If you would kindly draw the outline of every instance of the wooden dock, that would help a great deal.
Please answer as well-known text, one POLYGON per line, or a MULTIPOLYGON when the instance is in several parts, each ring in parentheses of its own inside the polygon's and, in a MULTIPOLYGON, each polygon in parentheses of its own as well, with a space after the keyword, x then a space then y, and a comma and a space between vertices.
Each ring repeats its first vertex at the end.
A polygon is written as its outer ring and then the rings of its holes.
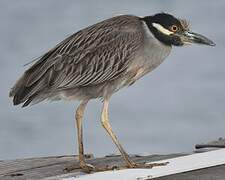
MULTIPOLYGON (((84 174, 79 167, 78 160, 78 156, 54 156, 52 157, 48 157, 34 158, 24 159, 12 160, 0 161, 0 180, 23 180, 30 179, 28 180, 39 179, 59 179, 65 177, 70 177, 82 174, 84 174), (67 173, 63 171, 67 166, 76 165, 78 169, 71 173, 67 173)), ((95 158, 91 155, 87 155, 86 158, 88 163, 90 163, 98 167, 103 167, 107 165, 111 165, 122 166, 123 162, 120 156, 116 155, 112 155, 101 158, 95 158)), ((186 155, 184 154, 172 154, 168 155, 159 155, 141 156, 135 155, 131 158, 137 162, 154 161, 158 160, 171 158, 186 155)))
MULTIPOLYGON (((0 180, 34 180, 38 179, 47 180, 57 180, 69 177, 74 177, 85 174, 78 166, 78 156, 59 156, 47 157, 33 158, 13 160, 4 160, 0 161, 0 180), (72 165, 77 166, 77 169, 70 173, 64 171, 65 168, 72 165)), ((159 180, 221 180, 225 179, 225 164, 218 166, 182 173, 168 176, 155 179, 159 180)), ((115 165, 121 167, 123 163, 120 156, 116 155, 111 155, 100 158, 94 158, 93 155, 86 155, 87 162, 92 164, 98 167, 110 166, 115 165)), ((137 162, 148 162, 161 160, 168 159, 176 157, 188 155, 189 154, 180 154, 158 155, 153 155, 145 156, 133 155, 132 159, 137 162)), ((207 144, 204 144, 204 147, 207 147, 207 144)), ((222 142, 222 146, 224 142, 220 141, 222 142)))

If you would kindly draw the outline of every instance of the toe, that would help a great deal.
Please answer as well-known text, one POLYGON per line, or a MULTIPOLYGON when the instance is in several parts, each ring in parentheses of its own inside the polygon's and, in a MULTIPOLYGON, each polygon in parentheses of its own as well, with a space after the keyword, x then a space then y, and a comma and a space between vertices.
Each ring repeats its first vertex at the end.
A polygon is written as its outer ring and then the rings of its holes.
POLYGON ((69 166, 63 169, 64 172, 70 172, 74 170, 80 169, 80 167, 78 166, 69 166))
POLYGON ((137 163, 131 164, 133 165, 129 168, 152 168, 158 166, 164 166, 168 164, 168 162, 164 162, 162 163, 148 163, 150 164, 142 163, 137 163))
POLYGON ((170 162, 163 162, 161 163, 154 163, 146 164, 151 166, 153 167, 160 166, 165 166, 170 162))

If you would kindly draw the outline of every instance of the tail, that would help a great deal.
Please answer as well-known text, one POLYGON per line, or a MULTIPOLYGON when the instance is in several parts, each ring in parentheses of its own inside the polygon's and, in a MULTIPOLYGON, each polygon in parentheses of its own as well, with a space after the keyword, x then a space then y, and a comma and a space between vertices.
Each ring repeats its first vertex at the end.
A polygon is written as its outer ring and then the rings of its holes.
POLYGON ((45 77, 43 77, 43 74, 46 74, 41 71, 41 66, 40 64, 36 64, 34 68, 34 66, 29 69, 23 74, 12 88, 8 96, 13 98, 13 104, 16 105, 23 103, 22 107, 28 106, 30 103, 35 104, 46 99, 48 97, 46 92, 45 94, 44 92, 48 86, 48 83, 45 77))
POLYGON ((21 106, 23 107, 28 106, 32 101, 36 101, 36 103, 38 98, 40 103, 41 99, 43 100, 45 100, 41 98, 39 99, 41 93, 39 88, 37 87, 40 87, 40 82, 36 82, 36 83, 30 86, 27 86, 27 83, 29 76, 30 75, 25 72, 22 77, 18 80, 11 90, 9 94, 9 96, 13 98, 13 103, 14 105, 18 105, 22 103, 25 103, 21 106))
POLYGON ((16 83, 11 90, 9 94, 10 97, 13 97, 13 104, 16 105, 23 103, 24 103, 22 107, 24 107, 28 105, 32 102, 32 104, 34 104, 44 100, 50 97, 54 93, 50 91, 53 89, 52 85, 55 79, 60 78, 58 75, 57 71, 54 71, 54 64, 58 59, 59 63, 61 60, 61 56, 58 56, 59 52, 60 52, 62 47, 65 47, 65 43, 66 43, 70 42, 71 38, 71 36, 60 43, 42 56, 29 68, 16 83))
MULTIPOLYGON (((18 80, 11 90, 9 94, 10 95, 8 96, 13 98, 13 103, 14 105, 18 105, 24 102, 25 102, 26 97, 28 93, 28 88, 26 88, 25 83, 26 85, 27 75, 24 73, 22 77, 18 80)), ((29 104, 28 102, 27 106, 29 104)))

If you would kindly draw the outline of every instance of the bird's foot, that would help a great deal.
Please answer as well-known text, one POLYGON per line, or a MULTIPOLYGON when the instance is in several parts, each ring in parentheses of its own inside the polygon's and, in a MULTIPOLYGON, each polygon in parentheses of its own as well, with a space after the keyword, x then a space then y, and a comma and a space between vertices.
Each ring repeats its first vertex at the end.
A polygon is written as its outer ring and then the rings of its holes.
POLYGON ((82 163, 78 166, 74 166, 76 165, 69 166, 64 169, 64 171, 69 172, 76 170, 81 169, 85 172, 88 173, 92 173, 90 172, 96 171, 97 168, 94 166, 90 164, 84 163, 82 163))
POLYGON ((84 172, 89 173, 94 172, 92 171, 97 171, 97 168, 91 164, 89 164, 85 163, 85 164, 80 165, 80 167, 84 172))
POLYGON ((64 171, 69 172, 80 169, 82 169, 83 172, 87 173, 98 172, 102 171, 106 171, 118 169, 120 168, 116 166, 110 167, 111 166, 100 167, 96 167, 91 164, 83 163, 81 164, 79 165, 81 166, 70 166, 65 168, 64 171))
POLYGON ((134 162, 130 164, 129 163, 128 168, 152 168, 158 166, 164 166, 168 164, 169 162, 155 163, 148 163, 150 164, 144 163, 134 163, 134 162))

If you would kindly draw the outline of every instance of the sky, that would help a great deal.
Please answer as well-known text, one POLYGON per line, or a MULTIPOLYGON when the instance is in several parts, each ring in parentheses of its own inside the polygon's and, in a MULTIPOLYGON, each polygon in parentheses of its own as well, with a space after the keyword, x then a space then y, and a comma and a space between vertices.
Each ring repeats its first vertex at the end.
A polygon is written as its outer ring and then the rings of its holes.
MULTIPOLYGON (((100 0, 95 1, 69 0, 65 1, 53 0, 40 1, 30 0, 0 0, 0 20, 1 24, 0 33, 0 52, 1 56, 0 65, 0 80, 1 84, 0 99, 0 159, 9 159, 42 156, 73 154, 77 154, 77 146, 74 113, 79 102, 44 102, 24 109, 19 106, 13 106, 12 101, 8 96, 9 90, 16 81, 29 66, 23 65, 46 52, 65 38, 79 30, 102 20, 121 14, 131 14, 139 16, 153 15, 158 12, 168 12, 177 17, 186 18, 190 22, 192 30, 207 36, 216 43, 217 47, 198 46, 174 47, 168 58, 155 70, 141 79, 132 86, 121 90, 114 95, 110 102, 110 120, 113 128, 119 139, 129 153, 136 154, 166 154, 174 152, 192 152, 196 143, 206 142, 225 136, 225 85, 224 81, 225 73, 224 49, 225 45, 225 26, 224 22, 225 14, 225 1, 221 0, 216 1, 206 0, 197 1, 193 0, 186 1, 174 0, 168 1, 164 0, 141 0, 137 1, 131 0, 118 1, 100 0)), ((86 153, 92 153, 96 156, 103 156, 107 154, 118 153, 114 145, 101 126, 100 115, 102 103, 98 100, 93 100, 88 105, 84 123, 84 144, 86 153)))

